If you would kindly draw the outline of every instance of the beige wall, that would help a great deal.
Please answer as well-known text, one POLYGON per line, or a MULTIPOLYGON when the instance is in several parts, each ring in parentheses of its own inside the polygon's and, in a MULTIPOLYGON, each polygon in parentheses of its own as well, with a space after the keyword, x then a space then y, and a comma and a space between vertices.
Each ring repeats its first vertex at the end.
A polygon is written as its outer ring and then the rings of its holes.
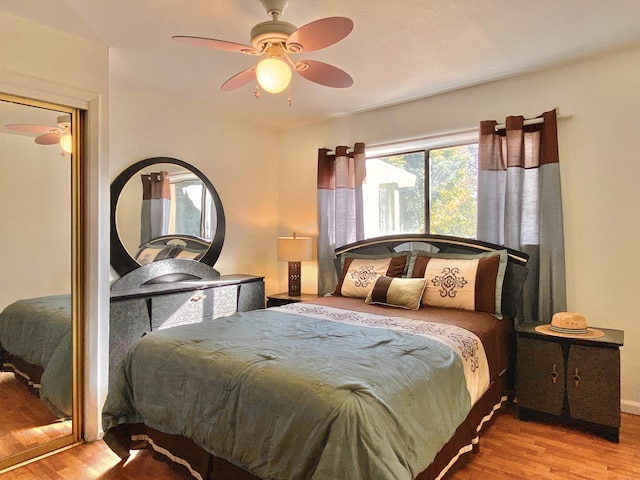
MULTIPOLYGON (((565 232, 568 298, 568 309, 585 314, 591 325, 625 330, 625 346, 621 349, 623 410, 640 414, 640 309, 635 289, 639 287, 640 256, 636 246, 640 231, 637 209, 640 205, 640 151, 635 140, 640 130, 640 49, 630 49, 583 62, 469 88, 400 105, 332 120, 322 124, 286 131, 282 150, 286 153, 280 164, 280 227, 291 224, 308 233, 316 232, 316 149, 361 141, 371 146, 396 140, 427 136, 448 130, 453 131, 472 127, 485 119, 504 120, 506 115, 521 114, 529 118, 556 107, 560 110, 559 136, 565 232)), ((303 290, 310 291, 315 287, 315 266, 310 262, 303 264, 303 290)))
POLYGON ((0 134, 0 150, 2 154, 0 161, 0 251, 4 252, 2 263, 0 298, 0 309, 17 300, 25 298, 69 293, 71 286, 71 252, 70 245, 71 223, 69 214, 71 201, 70 181, 71 175, 69 156, 61 156, 59 145, 45 146, 37 145, 32 137, 12 134, 0 134))

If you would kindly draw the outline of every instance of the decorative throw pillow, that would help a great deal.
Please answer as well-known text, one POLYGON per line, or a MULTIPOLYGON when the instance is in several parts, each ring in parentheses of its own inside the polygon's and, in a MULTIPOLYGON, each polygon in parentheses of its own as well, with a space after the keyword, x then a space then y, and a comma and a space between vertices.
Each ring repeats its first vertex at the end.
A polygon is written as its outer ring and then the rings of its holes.
POLYGON ((346 254, 343 259, 343 264, 341 277, 336 288, 334 295, 361 298, 365 298, 372 286, 378 276, 401 277, 406 271, 409 253, 379 255, 364 255, 346 254))
POLYGON ((501 307, 503 282, 508 257, 506 250, 478 254, 437 253, 421 251, 414 251, 409 267, 412 277, 427 278, 427 283, 422 303, 426 305, 480 311, 490 313, 502 318, 501 307))
POLYGON ((396 278, 384 276, 379 276, 365 299, 365 303, 370 304, 377 304, 403 308, 413 310, 418 310, 420 306, 426 284, 426 278, 396 278))

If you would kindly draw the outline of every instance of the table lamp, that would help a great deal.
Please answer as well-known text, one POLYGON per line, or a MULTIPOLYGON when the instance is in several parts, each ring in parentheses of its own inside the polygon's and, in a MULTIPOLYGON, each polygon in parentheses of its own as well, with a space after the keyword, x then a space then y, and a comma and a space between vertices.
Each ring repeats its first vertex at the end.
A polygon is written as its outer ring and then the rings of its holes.
POLYGON ((301 296, 301 261, 312 260, 312 241, 311 237, 302 237, 298 236, 294 233, 292 237, 278 237, 278 242, 277 246, 278 254, 278 260, 288 262, 288 296, 301 296))

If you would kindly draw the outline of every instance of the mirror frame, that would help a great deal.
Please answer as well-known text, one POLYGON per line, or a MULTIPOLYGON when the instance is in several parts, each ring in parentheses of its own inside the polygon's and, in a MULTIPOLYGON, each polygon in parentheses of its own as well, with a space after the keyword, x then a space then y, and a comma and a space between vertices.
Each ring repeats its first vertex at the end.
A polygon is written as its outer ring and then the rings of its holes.
POLYGON ((112 267, 121 277, 134 270, 143 266, 135 260, 124 246, 117 229, 116 214, 119 197, 126 183, 144 168, 155 164, 166 163, 178 165, 194 173, 204 184, 210 192, 215 209, 217 222, 214 236, 208 249, 198 261, 213 267, 221 254, 226 228, 226 224, 223 206, 220 198, 212 183, 202 172, 192 165, 179 159, 168 157, 152 157, 140 161, 130 166, 117 176, 111 185, 111 211, 110 234, 110 262, 112 267))
POLYGON ((84 330, 83 321, 85 273, 84 269, 85 247, 83 204, 84 192, 83 188, 84 182, 84 126, 86 119, 86 111, 78 108, 42 100, 0 92, 0 101, 13 103, 71 114, 72 153, 68 154, 70 158, 70 175, 71 203, 69 211, 71 216, 71 263, 72 323, 72 430, 70 434, 44 443, 15 454, 0 458, 0 474, 66 448, 82 443, 83 429, 83 384, 84 358, 82 349, 84 330))

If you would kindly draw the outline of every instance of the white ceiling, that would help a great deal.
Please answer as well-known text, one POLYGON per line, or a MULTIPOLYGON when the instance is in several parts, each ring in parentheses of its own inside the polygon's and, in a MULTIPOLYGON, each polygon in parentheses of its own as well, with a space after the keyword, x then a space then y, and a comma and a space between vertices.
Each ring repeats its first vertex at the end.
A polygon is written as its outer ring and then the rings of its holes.
POLYGON ((295 75, 291 88, 292 107, 288 107, 286 94, 273 95, 265 93, 257 100, 253 95, 254 87, 251 83, 231 92, 221 92, 219 87, 225 80, 256 63, 256 57, 186 45, 170 40, 172 35, 202 36, 246 44, 250 44, 250 30, 256 24, 270 19, 259 0, 4 0, 0 6, 1 10, 110 46, 110 67, 113 83, 163 95, 180 96, 186 101, 203 104, 271 128, 288 128, 346 114, 419 98, 466 86, 540 69, 628 45, 640 43, 640 0, 316 0, 290 0, 282 19, 299 27, 322 17, 347 16, 355 22, 354 30, 347 38, 329 48, 294 56, 330 63, 348 72, 354 79, 354 86, 344 89, 325 88, 295 75))

